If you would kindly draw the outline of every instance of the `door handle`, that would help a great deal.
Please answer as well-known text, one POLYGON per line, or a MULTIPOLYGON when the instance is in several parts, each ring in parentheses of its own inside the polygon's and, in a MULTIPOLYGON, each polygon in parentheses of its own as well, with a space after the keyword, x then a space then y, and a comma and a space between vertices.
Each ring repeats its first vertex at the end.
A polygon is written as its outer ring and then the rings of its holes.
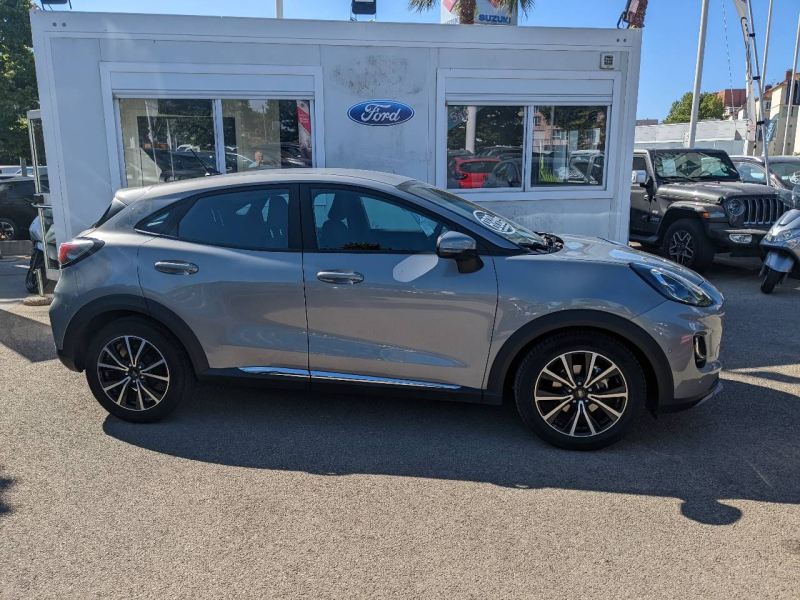
POLYGON ((197 265, 185 261, 173 260, 165 260, 161 261, 157 261, 154 265, 155 269, 161 272, 168 274, 186 275, 198 272, 199 268, 197 265))
POLYGON ((356 284, 361 282, 364 280, 364 276, 360 273, 352 271, 336 270, 330 271, 318 271, 317 276, 318 280, 326 283, 339 284, 356 284))

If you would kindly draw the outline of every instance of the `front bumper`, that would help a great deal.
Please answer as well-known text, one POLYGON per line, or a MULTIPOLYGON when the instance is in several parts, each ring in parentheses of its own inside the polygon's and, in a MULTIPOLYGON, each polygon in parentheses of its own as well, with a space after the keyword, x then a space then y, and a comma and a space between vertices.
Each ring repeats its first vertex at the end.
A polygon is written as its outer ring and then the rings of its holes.
POLYGON ((710 389, 695 398, 683 399, 679 401, 659 406, 658 411, 664 413, 673 413, 693 408, 713 397, 723 390, 723 385, 717 376, 710 389))
POLYGON ((743 228, 733 228, 727 223, 709 223, 707 230, 709 237, 719 246, 729 249, 732 254, 744 256, 757 256, 761 254, 760 243, 762 239, 766 236, 768 229, 743 228))
POLYGON ((717 302, 715 306, 707 308, 694 307, 671 301, 667 301, 635 318, 634 322, 647 331, 659 345, 672 376, 671 389, 660 389, 658 401, 658 411, 665 412, 680 410, 693 406, 716 393, 721 369, 719 358, 722 335, 722 322, 724 314, 721 295, 708 283, 702 285, 717 302), (698 341, 702 341, 703 361, 698 358, 698 341))

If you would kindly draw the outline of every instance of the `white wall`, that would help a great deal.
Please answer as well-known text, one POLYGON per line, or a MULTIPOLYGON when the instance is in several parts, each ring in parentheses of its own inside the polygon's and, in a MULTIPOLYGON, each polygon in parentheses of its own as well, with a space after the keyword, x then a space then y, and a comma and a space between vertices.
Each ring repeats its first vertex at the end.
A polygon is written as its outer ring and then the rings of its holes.
POLYGON ((367 168, 400 173, 434 183, 442 171, 447 152, 440 131, 448 85, 441 74, 449 70, 467 71, 466 86, 479 95, 503 88, 499 100, 515 103, 515 81, 528 90, 523 97, 556 104, 563 97, 575 103, 601 89, 612 105, 607 134, 606 185, 600 189, 539 189, 529 192, 506 190, 463 194, 535 229, 596 235, 627 240, 630 164, 633 143, 641 37, 641 31, 334 22, 35 11, 31 15, 44 130, 57 235, 60 242, 90 225, 102 213, 122 181, 114 97, 157 95, 200 98, 249 97, 279 89, 305 88, 314 98, 315 156, 319 166, 367 168), (404 125, 377 128, 360 126, 346 117, 348 107, 369 99, 393 99, 413 106, 416 115, 404 125), (614 70, 600 71, 600 52, 613 52, 618 60, 614 70), (497 71, 512 72, 501 85, 490 76, 497 71))

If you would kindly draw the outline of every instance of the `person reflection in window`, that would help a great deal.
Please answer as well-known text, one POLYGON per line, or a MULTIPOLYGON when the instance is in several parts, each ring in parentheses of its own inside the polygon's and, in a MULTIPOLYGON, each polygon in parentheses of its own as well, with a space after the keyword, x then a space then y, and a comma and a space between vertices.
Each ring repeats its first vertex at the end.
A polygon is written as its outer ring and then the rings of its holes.
POLYGON ((265 167, 263 151, 256 151, 254 155, 254 162, 251 163, 248 168, 251 169, 259 169, 265 167))

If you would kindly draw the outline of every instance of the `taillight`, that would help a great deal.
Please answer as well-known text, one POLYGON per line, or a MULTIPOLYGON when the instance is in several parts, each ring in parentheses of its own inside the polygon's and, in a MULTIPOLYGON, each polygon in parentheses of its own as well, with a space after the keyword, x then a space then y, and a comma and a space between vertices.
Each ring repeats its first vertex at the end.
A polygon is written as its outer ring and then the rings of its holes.
POLYGON ((58 257, 61 269, 70 266, 87 257, 98 250, 104 245, 103 241, 90 238, 76 238, 60 245, 58 257))

